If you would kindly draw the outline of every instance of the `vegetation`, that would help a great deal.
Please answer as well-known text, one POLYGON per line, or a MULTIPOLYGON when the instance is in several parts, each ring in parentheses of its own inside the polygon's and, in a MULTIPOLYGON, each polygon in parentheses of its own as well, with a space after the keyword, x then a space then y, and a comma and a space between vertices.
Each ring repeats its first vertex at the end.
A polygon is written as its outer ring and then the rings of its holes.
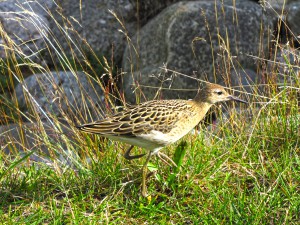
MULTIPOLYGON (((3 138, 9 131, 0 129, 0 224, 7 224, 239 224, 300 224, 300 124, 299 95, 300 91, 299 72, 299 65, 289 61, 289 56, 284 56, 289 71, 282 84, 270 79, 266 87, 269 92, 261 92, 260 87, 253 85, 254 94, 246 96, 250 104, 246 106, 239 105, 239 111, 232 107, 217 111, 218 122, 216 126, 199 125, 198 129, 186 136, 181 142, 165 148, 163 152, 173 158, 178 166, 169 165, 154 157, 148 167, 152 175, 148 180, 148 188, 151 198, 144 198, 140 195, 141 167, 145 158, 128 161, 121 156, 128 146, 92 135, 84 134, 76 130, 75 125, 87 119, 90 112, 78 112, 79 118, 73 118, 66 114, 64 124, 54 115, 48 115, 46 122, 59 137, 59 141, 50 137, 40 116, 41 108, 28 96, 28 113, 21 112, 12 88, 17 83, 22 83, 25 73, 22 69, 26 65, 26 73, 45 73, 60 69, 68 71, 83 71, 102 88, 105 96, 105 103, 95 110, 100 115, 117 111, 116 105, 126 104, 118 88, 114 79, 123 75, 104 57, 99 58, 88 45, 76 46, 77 52, 71 57, 64 54, 53 35, 50 40, 45 37, 45 43, 52 59, 56 58, 51 68, 25 57, 5 31, 1 30, 7 60, 0 61, 7 81, 1 81, 4 94, 0 95, 0 124, 5 125, 14 123, 19 127, 25 127, 25 131, 20 129, 18 143, 14 140, 2 142, 3 138), (25 140, 28 135, 34 138, 34 145, 29 147, 25 140), (94 67, 95 59, 101 66, 101 77, 94 67), (88 56, 80 51, 81 47, 89 50, 88 56), (34 161, 31 156, 37 156, 43 160, 34 161), (28 124, 34 124, 34 130, 28 124), (47 146, 46 151, 41 146, 47 146)), ((289 51, 295 58, 299 57, 296 52, 289 51)), ((79 101, 83 101, 88 97, 83 94, 79 101)), ((273 73, 273 77, 279 73, 274 69, 273 73)), ((136 153, 144 150, 136 148, 136 153)), ((283 49, 287 46, 275 46, 283 49)), ((41 60, 45 53, 41 52, 41 60)))

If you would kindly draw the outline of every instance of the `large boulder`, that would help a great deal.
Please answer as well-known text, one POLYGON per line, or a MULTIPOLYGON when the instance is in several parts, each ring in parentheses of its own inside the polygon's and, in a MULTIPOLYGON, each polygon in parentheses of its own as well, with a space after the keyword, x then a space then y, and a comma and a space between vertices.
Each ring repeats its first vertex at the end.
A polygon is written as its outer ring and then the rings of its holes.
MULTIPOLYGON (((138 9, 138 16, 141 23, 141 25, 145 25, 150 19, 154 17, 159 13, 165 8, 174 3, 182 1, 189 1, 187 0, 163 0, 165 1, 157 0, 143 0, 142 4, 141 5, 138 1, 134 1, 135 8, 138 9)), ((206 0, 209 1, 215 1, 213 0, 206 0)))
POLYGON ((287 8, 287 19, 289 23, 291 32, 293 33, 295 40, 297 37, 298 43, 299 46, 300 37, 299 39, 300 33, 300 22, 299 24, 300 18, 300 2, 298 1, 299 2, 294 2, 288 5, 287 8))
POLYGON ((236 1, 234 7, 231 1, 225 1, 223 5, 220 1, 193 1, 177 3, 167 8, 143 27, 137 35, 132 40, 132 44, 139 50, 137 55, 131 45, 127 46, 123 59, 123 69, 128 73, 124 75, 124 91, 128 101, 135 102, 135 89, 140 91, 151 100, 159 88, 163 98, 193 97, 195 93, 168 91, 168 89, 185 89, 192 90, 198 88, 198 83, 180 74, 166 72, 160 69, 165 63, 169 69, 197 78, 221 83, 224 79, 226 84, 230 84, 235 76, 231 77, 229 72, 234 68, 250 69, 255 71, 257 67, 256 59, 267 55, 268 39, 273 21, 267 17, 262 6, 253 1, 236 1))
POLYGON ((8 50, 15 50, 15 53, 21 57, 29 58, 34 61, 39 61, 35 54, 45 47, 44 37, 43 36, 42 31, 45 32, 45 27, 48 27, 47 13, 46 9, 52 7, 54 1, 50 0, 24 1, 13 0, 5 0, 0 2, 0 16, 1 30, 2 30, 0 40, 3 45, 8 47, 6 48, 0 47, 0 54, 1 58, 6 58, 8 50))
MULTIPOLYGON (((71 43, 73 43, 89 53, 90 48, 99 56, 104 56, 108 59, 113 59, 113 63, 120 66, 122 61, 123 54, 128 40, 139 30, 140 26, 148 22, 148 19, 153 17, 166 7, 174 2, 178 2, 180 0, 169 0, 165 1, 155 0, 149 0, 141 2, 128 0, 120 0, 116 1, 106 0, 93 0, 85 1, 71 0, 65 1, 60 0, 50 9, 53 16, 50 20, 50 28, 53 36, 58 40, 59 46, 56 47, 62 49, 69 57, 77 48, 71 43)), ((76 54, 77 58, 80 55, 76 54)))
POLYGON ((90 54, 91 49, 99 56, 104 56, 108 59, 113 58, 114 63, 118 64, 121 60, 123 52, 125 48, 127 35, 130 36, 134 34, 137 28, 136 12, 132 1, 128 0, 115 1, 105 0, 97 1, 99 0, 83 1, 72 0, 64 1, 59 0, 51 10, 53 16, 50 20, 50 28, 54 37, 58 40, 59 46, 56 48, 60 48, 69 58, 74 51, 76 52, 76 57, 80 57, 80 56, 77 50, 78 48, 86 54, 90 54))
POLYGON ((96 119, 101 117, 103 108, 103 92, 100 86, 85 74, 82 72, 75 73, 62 71, 57 73, 56 72, 35 74, 27 78, 21 83, 17 85, 15 90, 20 110, 29 116, 32 115, 36 115, 32 112, 38 112, 41 119, 46 120, 50 117, 54 116, 60 120, 64 120, 66 117, 74 119, 75 117, 87 120, 96 119), (25 113, 29 111, 32 113, 25 113))

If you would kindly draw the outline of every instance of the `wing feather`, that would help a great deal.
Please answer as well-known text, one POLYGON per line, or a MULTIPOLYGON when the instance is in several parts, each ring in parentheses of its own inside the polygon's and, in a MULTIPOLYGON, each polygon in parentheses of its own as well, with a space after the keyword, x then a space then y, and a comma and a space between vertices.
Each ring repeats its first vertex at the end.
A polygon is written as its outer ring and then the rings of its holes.
POLYGON ((99 134, 105 136, 136 136, 140 134, 149 134, 152 130, 159 131, 165 133, 169 132, 183 116, 183 112, 186 112, 188 107, 192 107, 184 100, 165 100, 161 101, 151 101, 143 103, 139 105, 117 113, 111 117, 108 117, 102 120, 87 124, 82 125, 78 127, 80 130, 91 133, 99 134))

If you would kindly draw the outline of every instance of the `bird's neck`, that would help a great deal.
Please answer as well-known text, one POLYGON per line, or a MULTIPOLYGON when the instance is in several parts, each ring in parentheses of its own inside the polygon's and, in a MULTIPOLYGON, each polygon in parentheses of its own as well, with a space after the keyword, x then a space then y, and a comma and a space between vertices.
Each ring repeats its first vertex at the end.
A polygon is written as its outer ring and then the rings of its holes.
POLYGON ((207 97, 208 99, 207 93, 208 92, 204 90, 200 90, 194 98, 193 100, 196 102, 202 103, 207 102, 207 97))
POLYGON ((200 121, 205 115, 213 104, 207 102, 195 101, 195 98, 194 101, 193 99, 194 103, 196 106, 195 110, 198 110, 202 112, 197 115, 200 115, 200 119, 199 117, 200 121))
POLYGON ((202 109, 202 111, 206 113, 212 105, 211 103, 204 102, 200 102, 198 101, 195 103, 199 106, 198 107, 202 109))
POLYGON ((203 115, 205 115, 209 109, 213 104, 207 101, 208 98, 207 93, 205 90, 202 90, 199 92, 198 93, 193 100, 194 102, 201 111, 203 115))

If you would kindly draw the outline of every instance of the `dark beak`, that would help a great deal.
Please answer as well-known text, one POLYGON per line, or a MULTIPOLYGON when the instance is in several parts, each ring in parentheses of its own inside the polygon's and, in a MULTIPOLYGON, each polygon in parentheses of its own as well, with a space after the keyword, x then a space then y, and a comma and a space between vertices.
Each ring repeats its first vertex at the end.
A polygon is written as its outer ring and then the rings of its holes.
POLYGON ((231 100, 239 102, 246 103, 246 104, 249 103, 245 101, 238 98, 234 96, 230 96, 232 95, 228 96, 228 100, 231 100))

